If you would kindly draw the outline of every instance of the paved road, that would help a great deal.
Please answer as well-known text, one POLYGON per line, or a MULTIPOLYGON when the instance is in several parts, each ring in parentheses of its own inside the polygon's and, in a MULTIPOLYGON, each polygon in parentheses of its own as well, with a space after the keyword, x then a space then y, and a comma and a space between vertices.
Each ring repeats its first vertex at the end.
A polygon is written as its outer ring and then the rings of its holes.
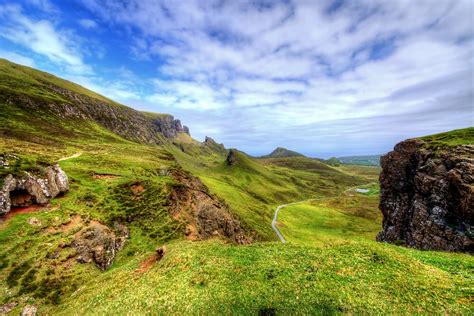
POLYGON ((288 205, 287 204, 285 205, 281 205, 277 207, 275 212, 274 217, 272 221, 272 227, 276 233, 277 235, 280 239, 282 243, 286 243, 286 241, 276 226, 277 218, 279 210, 284 207, 288 205))
MULTIPOLYGON (((282 243, 286 243, 286 240, 278 229, 276 225, 277 224, 278 214, 281 209, 287 206, 292 205, 298 204, 311 201, 321 201, 335 198, 339 197, 349 191, 357 188, 360 186, 354 186, 356 187, 351 187, 345 190, 339 195, 334 197, 314 198, 295 202, 281 205, 276 208, 273 219, 271 224, 273 229, 276 233, 282 243)), ((374 182, 363 185, 365 186, 369 185, 374 184, 374 182)))

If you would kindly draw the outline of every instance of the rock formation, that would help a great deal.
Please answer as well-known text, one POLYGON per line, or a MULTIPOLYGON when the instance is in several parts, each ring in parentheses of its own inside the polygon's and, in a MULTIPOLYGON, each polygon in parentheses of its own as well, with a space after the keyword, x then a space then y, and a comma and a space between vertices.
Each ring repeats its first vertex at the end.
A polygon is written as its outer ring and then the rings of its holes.
POLYGON ((176 137, 180 133, 185 133, 189 135, 189 130, 187 126, 182 125, 180 120, 174 119, 174 117, 170 115, 162 115, 155 118, 152 120, 153 126, 156 130, 167 138, 172 138, 176 137))
POLYGON ((404 244, 411 247, 422 249, 474 252, 474 145, 461 145, 441 150, 430 149, 423 140, 412 139, 400 143, 395 146, 394 150, 381 158, 382 171, 380 176, 381 194, 380 208, 383 214, 383 230, 377 237, 378 241, 404 244))
POLYGON ((3 185, 0 191, 0 215, 8 213, 12 206, 24 207, 33 204, 45 204, 61 193, 67 192, 69 188, 68 178, 65 172, 56 163, 55 165, 47 167, 44 176, 39 176, 26 172, 24 176, 20 177, 13 177, 11 174, 6 176, 3 180, 3 185))
POLYGON ((123 248, 126 240, 129 236, 129 231, 127 227, 120 224, 114 224, 114 230, 98 222, 92 221, 89 225, 82 229, 76 236, 71 245, 77 250, 76 260, 81 263, 87 263, 94 262, 99 269, 105 270, 111 266, 115 257, 117 252, 123 248))
POLYGON ((240 223, 232 214, 224 203, 208 192, 208 188, 197 178, 192 176, 181 170, 174 170, 170 173, 181 185, 174 188, 170 193, 168 198, 170 202, 170 212, 174 218, 180 214, 188 220, 187 235, 194 234, 196 236, 187 236, 199 239, 205 239, 219 236, 240 244, 246 244, 251 242, 252 238, 247 235, 243 229, 240 223))
POLYGON ((237 150, 233 149, 230 149, 226 159, 226 164, 230 166, 236 165, 238 162, 239 161, 238 154, 237 150))
POLYGON ((220 154, 225 155, 227 154, 227 150, 222 143, 220 144, 210 137, 206 136, 205 138, 204 145, 209 148, 213 151, 220 154))
MULTIPOLYGON (((189 133, 189 129, 171 115, 154 113, 141 112, 113 101, 92 91, 70 82, 39 71, 9 62, 1 59, 1 64, 4 76, 5 90, 10 92, 0 93, 0 103, 7 105, 13 109, 26 113, 35 113, 36 117, 48 117, 68 122, 72 125, 83 122, 87 129, 88 123, 96 123, 117 134, 127 139, 143 143, 158 144, 163 142, 163 138, 174 138, 179 133, 189 133), (30 79, 27 83, 22 78, 27 73, 30 79), (23 87, 24 93, 20 93, 19 87, 23 87), (29 89, 34 89, 35 93, 28 93, 29 89)), ((63 129, 59 124, 53 128, 65 135, 74 136, 75 132, 68 129, 63 129)), ((25 137, 16 134, 9 130, 0 128, 0 132, 9 137, 25 137)))

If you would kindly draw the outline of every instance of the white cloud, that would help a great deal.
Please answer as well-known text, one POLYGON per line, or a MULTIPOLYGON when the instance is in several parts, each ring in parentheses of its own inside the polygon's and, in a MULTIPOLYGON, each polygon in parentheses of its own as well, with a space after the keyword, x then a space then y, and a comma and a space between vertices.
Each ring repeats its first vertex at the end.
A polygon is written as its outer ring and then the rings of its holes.
POLYGON ((0 50, 0 58, 4 58, 15 63, 31 67, 35 67, 35 63, 33 59, 30 58, 14 52, 2 50, 0 50))
POLYGON ((180 1, 132 0, 124 2, 109 0, 81 0, 96 16, 78 21, 83 28, 90 29, 107 22, 114 28, 120 28, 121 43, 129 43, 133 63, 138 59, 156 67, 156 73, 152 81, 121 68, 122 76, 114 80, 82 75, 88 71, 82 56, 89 56, 74 43, 70 35, 51 22, 26 16, 15 6, 0 6, 2 36, 71 69, 78 69, 78 80, 88 86, 111 97, 168 110, 183 118, 197 137, 203 137, 205 133, 218 132, 217 138, 231 146, 244 146, 252 142, 267 146, 282 145, 286 143, 307 144, 314 138, 320 146, 352 146, 357 140, 377 146, 398 135, 434 132, 441 128, 472 125, 472 82, 474 47, 473 3, 469 0, 443 1, 421 0, 417 1, 403 0, 381 2, 372 0, 344 1, 338 10, 329 12, 330 1, 297 0, 268 2, 263 5, 258 1, 180 1), (333 141, 339 137, 340 141, 332 145, 324 144, 324 140, 333 141), (386 131, 375 133, 375 128, 393 130, 393 135, 386 131), (363 127, 364 120, 373 127, 363 127))
POLYGON ((32 5, 37 7, 43 11, 50 13, 52 13, 56 12, 56 8, 55 7, 49 0, 26 0, 26 2, 32 5))
POLYGON ((53 24, 47 20, 34 20, 22 13, 21 7, 13 5, 4 5, 0 7, 0 16, 3 20, 0 29, 0 36, 30 49, 36 53, 44 56, 57 64, 67 67, 68 70, 75 73, 88 73, 92 70, 83 62, 81 55, 77 50, 74 44, 68 36, 68 34, 57 30, 53 24))
POLYGON ((198 136, 209 131, 204 127, 203 120, 214 126, 216 120, 224 125, 219 128, 221 139, 231 145, 242 144, 238 138, 260 142, 264 139, 274 139, 273 135, 281 135, 280 139, 291 142, 291 137, 307 144, 314 131, 331 139, 335 134, 353 141, 344 131, 361 131, 361 122, 365 119, 378 128, 391 128, 402 133, 409 128, 420 131, 422 124, 428 124, 435 129, 441 126, 460 126, 470 121, 457 119, 461 114, 469 116, 469 92, 473 85, 468 75, 473 73, 473 39, 472 2, 468 0, 434 2, 429 0, 411 1, 407 0, 376 2, 372 0, 346 1, 334 12, 327 12, 330 2, 302 0, 287 2, 274 1, 269 7, 258 6, 258 2, 236 1, 163 1, 158 5, 152 0, 130 1, 126 4, 104 1, 85 0, 86 5, 105 20, 124 24, 134 29, 135 44, 132 49, 135 55, 152 61, 156 56, 165 61, 158 69, 157 77, 166 76, 166 80, 155 80, 155 92, 146 99, 176 110, 191 122, 187 122, 198 136), (423 111, 441 114, 442 104, 450 97, 458 101, 449 103, 453 107, 452 115, 445 111, 441 116, 425 115, 426 121, 415 124, 412 116, 423 111), (207 117, 197 116, 198 111, 208 113, 207 117), (405 116, 411 123, 402 128, 405 116), (346 122, 358 122, 353 129, 346 122), (292 129, 301 131, 295 134, 290 133, 292 129), (397 126, 384 126, 379 123, 392 124, 397 126), (331 128, 328 122, 338 122, 331 128), (389 120, 386 115, 398 118, 389 120))
POLYGON ((98 25, 97 24, 94 20, 90 19, 82 19, 78 20, 79 25, 86 29, 93 29, 97 28, 98 25))

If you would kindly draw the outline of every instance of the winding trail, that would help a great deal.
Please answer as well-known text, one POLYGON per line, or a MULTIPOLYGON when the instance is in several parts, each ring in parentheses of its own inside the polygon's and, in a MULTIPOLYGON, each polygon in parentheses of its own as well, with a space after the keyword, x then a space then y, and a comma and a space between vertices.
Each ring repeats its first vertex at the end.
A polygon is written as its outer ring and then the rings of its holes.
MULTIPOLYGON (((337 196, 331 197, 313 198, 305 200, 290 203, 286 204, 280 205, 276 208, 273 219, 271 225, 273 229, 276 233, 282 243, 286 243, 286 240, 276 226, 278 218, 278 214, 281 209, 287 206, 298 204, 311 201, 320 201, 332 199, 336 198, 341 196, 347 192, 355 189, 359 187, 362 185, 358 185, 358 186, 351 187, 345 190, 340 194, 337 196)), ((361 186, 363 186, 367 186, 375 183, 377 182, 371 182, 361 186)))
POLYGON ((62 161, 71 159, 76 158, 82 155, 82 152, 77 152, 79 153, 76 153, 68 157, 64 157, 57 160, 59 161, 62 161))

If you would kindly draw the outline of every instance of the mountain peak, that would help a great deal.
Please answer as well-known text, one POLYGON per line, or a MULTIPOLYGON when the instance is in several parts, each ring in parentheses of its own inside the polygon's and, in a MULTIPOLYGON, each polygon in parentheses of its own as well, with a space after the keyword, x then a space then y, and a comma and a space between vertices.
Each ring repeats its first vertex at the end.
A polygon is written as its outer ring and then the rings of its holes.
POLYGON ((305 156, 297 152, 289 150, 285 148, 281 147, 277 147, 276 149, 272 151, 269 155, 262 156, 262 158, 276 158, 295 157, 303 157, 305 156))

